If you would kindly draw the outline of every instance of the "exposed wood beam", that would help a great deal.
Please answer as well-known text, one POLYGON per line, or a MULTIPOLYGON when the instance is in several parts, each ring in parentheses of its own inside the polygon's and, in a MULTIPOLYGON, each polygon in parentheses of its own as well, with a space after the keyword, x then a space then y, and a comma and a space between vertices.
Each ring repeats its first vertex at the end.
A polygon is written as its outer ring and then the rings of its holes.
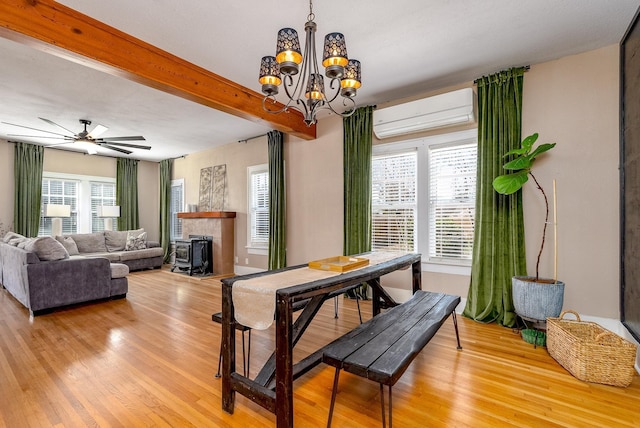
POLYGON ((52 0, 3 0, 0 4, 0 36, 13 40, 101 71, 128 79, 257 123, 261 123, 287 133, 309 140, 316 137, 316 126, 307 127, 300 113, 294 111, 289 114, 269 114, 262 109, 262 95, 138 39, 52 0))

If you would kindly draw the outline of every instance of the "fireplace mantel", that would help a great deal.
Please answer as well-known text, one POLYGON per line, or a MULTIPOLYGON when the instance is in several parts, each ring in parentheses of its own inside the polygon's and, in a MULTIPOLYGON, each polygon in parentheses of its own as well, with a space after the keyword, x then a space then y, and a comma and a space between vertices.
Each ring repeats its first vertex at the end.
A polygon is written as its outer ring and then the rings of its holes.
POLYGON ((177 213, 178 218, 184 218, 182 219, 188 218, 192 219, 199 218, 236 218, 236 212, 224 211, 206 211, 204 212, 183 212, 177 213))
POLYGON ((204 235, 213 237, 212 245, 213 249, 213 274, 216 276, 232 276, 234 273, 234 257, 235 253, 234 224, 236 212, 224 211, 205 211, 203 212, 183 212, 177 213, 177 217, 182 219, 182 238, 186 239, 191 235, 204 235))

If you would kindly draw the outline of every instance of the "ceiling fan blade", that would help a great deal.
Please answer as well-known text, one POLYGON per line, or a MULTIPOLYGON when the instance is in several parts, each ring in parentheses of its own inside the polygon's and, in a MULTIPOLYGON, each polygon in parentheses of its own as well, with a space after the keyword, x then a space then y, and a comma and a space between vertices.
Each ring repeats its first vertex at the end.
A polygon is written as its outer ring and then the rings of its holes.
POLYGON ((16 137, 28 137, 35 138, 58 139, 62 139, 72 141, 73 139, 72 137, 62 136, 38 136, 32 135, 12 134, 7 134, 7 136, 16 137))
POLYGON ((57 135, 64 137, 71 138, 71 137, 67 135, 49 131, 44 130, 36 128, 20 125, 6 122, 2 122, 2 123, 10 125, 33 130, 46 133, 57 135))
POLYGON ((99 140, 107 142, 114 141, 145 141, 146 139, 142 136, 125 136, 121 137, 108 137, 102 138, 99 140))
POLYGON ((109 145, 125 147, 130 147, 132 148, 145 150, 149 150, 152 148, 149 146, 145 146, 133 144, 120 143, 108 141, 96 141, 96 144, 103 146, 107 144, 109 145))
POLYGON ((75 135, 75 132, 72 131, 50 120, 45 118, 40 117, 38 118, 52 125, 60 128, 63 129, 68 132, 72 134, 70 135, 75 135))
POLYGON ((99 137, 99 135, 101 135, 108 130, 108 128, 102 125, 99 124, 95 126, 95 127, 87 136, 87 137, 95 139, 99 137))
POLYGON ((126 154, 131 154, 132 152, 121 148, 102 143, 103 144, 98 144, 102 147, 117 151, 126 154))

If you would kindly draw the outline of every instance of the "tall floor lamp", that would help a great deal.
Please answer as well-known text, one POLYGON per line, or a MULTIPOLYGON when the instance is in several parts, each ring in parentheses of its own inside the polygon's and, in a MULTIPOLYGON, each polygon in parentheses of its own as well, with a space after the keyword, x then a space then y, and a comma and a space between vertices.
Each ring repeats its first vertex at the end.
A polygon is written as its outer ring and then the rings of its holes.
POLYGON ((62 236, 62 218, 66 218, 71 217, 71 205, 48 204, 44 204, 44 217, 52 218, 52 229, 51 236, 62 236))
POLYGON ((120 206, 97 206, 97 217, 104 219, 104 230, 108 230, 113 231, 113 219, 120 217, 120 206))

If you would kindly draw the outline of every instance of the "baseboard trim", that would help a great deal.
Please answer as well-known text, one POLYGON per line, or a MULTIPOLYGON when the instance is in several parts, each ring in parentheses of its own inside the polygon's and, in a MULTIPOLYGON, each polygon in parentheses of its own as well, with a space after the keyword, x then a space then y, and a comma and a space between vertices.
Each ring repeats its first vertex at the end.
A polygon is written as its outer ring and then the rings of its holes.
POLYGON ((234 273, 237 275, 244 275, 262 272, 263 272, 267 269, 256 268, 247 266, 238 265, 234 265, 234 273))

